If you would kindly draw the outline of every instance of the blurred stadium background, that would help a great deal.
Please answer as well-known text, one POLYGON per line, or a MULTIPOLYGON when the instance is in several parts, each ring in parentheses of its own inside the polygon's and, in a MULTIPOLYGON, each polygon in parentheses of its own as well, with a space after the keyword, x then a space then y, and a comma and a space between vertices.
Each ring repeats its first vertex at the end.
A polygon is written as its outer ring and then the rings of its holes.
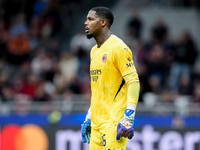
POLYGON ((81 142, 80 128, 90 103, 89 51, 91 47, 96 43, 92 40, 87 40, 84 33, 84 24, 87 13, 92 6, 107 6, 114 12, 115 20, 111 31, 121 38, 129 45, 133 52, 135 64, 140 78, 141 88, 140 96, 135 123, 135 135, 133 139, 128 141, 127 150, 200 150, 200 32, 200 0, 98 0, 94 1, 90 0, 0 0, 0 122, 0 150, 88 150, 88 145, 81 142))

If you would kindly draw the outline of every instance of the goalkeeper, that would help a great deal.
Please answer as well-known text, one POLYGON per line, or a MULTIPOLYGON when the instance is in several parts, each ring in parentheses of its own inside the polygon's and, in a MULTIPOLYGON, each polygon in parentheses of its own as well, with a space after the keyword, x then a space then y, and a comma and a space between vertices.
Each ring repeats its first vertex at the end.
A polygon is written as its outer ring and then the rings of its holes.
POLYGON ((104 7, 94 7, 88 12, 87 19, 85 23, 85 30, 88 39, 93 38, 96 40, 96 45, 92 49, 90 53, 90 60, 91 58, 90 66, 91 88, 91 103, 85 120, 82 125, 82 141, 85 143, 90 143, 89 148, 92 150, 125 150, 126 148, 127 139, 131 139, 134 134, 134 120, 136 111, 136 107, 138 102, 139 90, 140 89, 138 76, 133 60, 132 52, 126 44, 119 38, 111 33, 110 28, 114 20, 113 14, 108 8, 104 7))

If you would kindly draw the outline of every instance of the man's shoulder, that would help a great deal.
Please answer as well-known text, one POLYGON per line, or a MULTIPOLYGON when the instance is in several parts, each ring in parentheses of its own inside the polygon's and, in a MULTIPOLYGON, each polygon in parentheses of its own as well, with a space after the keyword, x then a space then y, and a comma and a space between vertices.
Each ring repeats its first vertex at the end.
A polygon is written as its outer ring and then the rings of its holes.
POLYGON ((126 43, 125 45, 125 42, 120 38, 114 35, 113 36, 113 42, 114 50, 115 52, 123 50, 130 50, 130 49, 126 43))
POLYGON ((122 39, 115 35, 112 35, 111 38, 111 40, 116 42, 120 44, 123 43, 124 43, 122 39))
POLYGON ((112 42, 115 43, 116 48, 117 47, 123 47, 127 46, 123 40, 117 36, 116 35, 112 35, 112 42))

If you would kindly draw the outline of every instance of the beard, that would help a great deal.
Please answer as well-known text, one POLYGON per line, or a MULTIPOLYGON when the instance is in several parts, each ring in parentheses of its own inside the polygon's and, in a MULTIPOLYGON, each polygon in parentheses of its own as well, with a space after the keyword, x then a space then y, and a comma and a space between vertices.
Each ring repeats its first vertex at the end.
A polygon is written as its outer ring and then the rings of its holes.
POLYGON ((87 38, 89 39, 93 38, 93 34, 87 34, 87 38))

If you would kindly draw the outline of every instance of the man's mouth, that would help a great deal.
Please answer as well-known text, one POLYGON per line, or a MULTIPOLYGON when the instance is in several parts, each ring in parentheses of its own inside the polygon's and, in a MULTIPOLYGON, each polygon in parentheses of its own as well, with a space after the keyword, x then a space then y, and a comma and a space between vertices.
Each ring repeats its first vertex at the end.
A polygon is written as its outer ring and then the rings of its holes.
POLYGON ((89 28, 87 27, 85 27, 85 32, 88 33, 89 32, 89 28))

